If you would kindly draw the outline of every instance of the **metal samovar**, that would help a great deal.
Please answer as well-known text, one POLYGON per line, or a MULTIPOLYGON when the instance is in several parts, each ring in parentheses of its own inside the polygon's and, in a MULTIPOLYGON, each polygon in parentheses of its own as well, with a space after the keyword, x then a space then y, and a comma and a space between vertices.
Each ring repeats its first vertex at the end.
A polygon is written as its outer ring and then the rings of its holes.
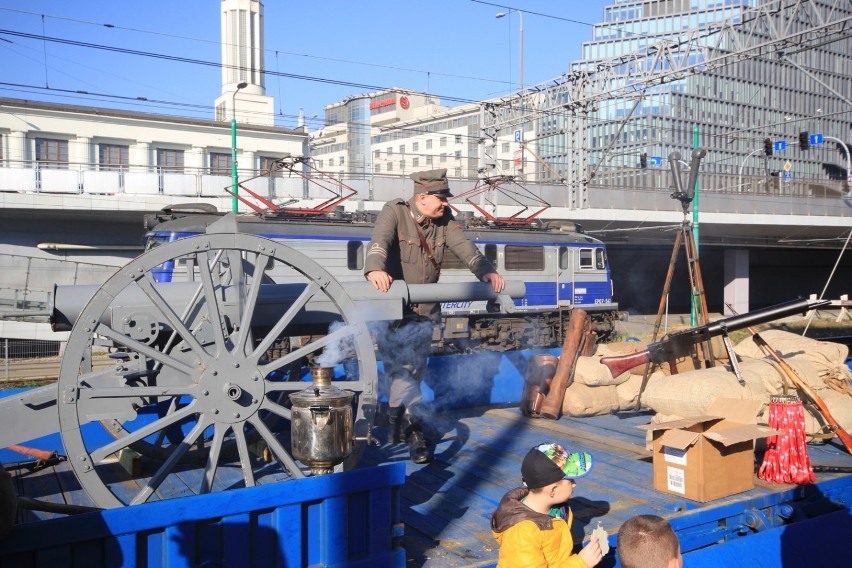
POLYGON ((313 382, 312 387, 290 395, 292 407, 291 445, 294 457, 310 468, 312 475, 320 475, 332 473, 335 466, 341 463, 351 453, 353 436, 352 400, 354 395, 352 391, 339 389, 332 384, 334 367, 312 367, 310 371, 313 382))

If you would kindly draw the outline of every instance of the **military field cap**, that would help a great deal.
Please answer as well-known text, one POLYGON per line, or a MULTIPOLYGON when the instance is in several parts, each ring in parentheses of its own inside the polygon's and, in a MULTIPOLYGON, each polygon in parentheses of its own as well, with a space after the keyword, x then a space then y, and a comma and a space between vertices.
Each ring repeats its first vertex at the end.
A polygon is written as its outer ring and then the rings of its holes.
POLYGON ((532 448, 523 460, 521 471, 524 484, 531 489, 541 488, 563 479, 576 479, 587 475, 591 470, 593 463, 592 457, 589 453, 581 452, 569 452, 558 443, 543 443, 532 448))
POLYGON ((438 169, 412 173, 410 177, 414 180, 414 194, 425 193, 444 198, 448 198, 453 197, 449 187, 446 175, 447 169, 438 169))

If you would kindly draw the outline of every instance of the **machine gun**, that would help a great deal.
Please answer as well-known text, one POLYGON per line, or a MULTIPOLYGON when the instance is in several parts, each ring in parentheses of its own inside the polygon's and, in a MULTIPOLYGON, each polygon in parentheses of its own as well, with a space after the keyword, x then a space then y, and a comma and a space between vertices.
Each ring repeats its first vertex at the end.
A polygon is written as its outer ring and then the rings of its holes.
POLYGON ((56 286, 49 316, 55 330, 70 330, 56 383, 0 400, 0 448, 59 432, 70 464, 83 489, 100 508, 112 508, 165 498, 160 488, 181 486, 196 494, 299 478, 355 467, 367 444, 377 409, 378 366, 375 344, 381 340, 373 322, 399 319, 409 304, 454 301, 484 301, 510 312, 526 291, 523 282, 508 282, 502 295, 483 282, 410 285, 397 280, 386 294, 364 281, 339 282, 318 261, 280 242, 238 232, 233 214, 209 226, 207 234, 186 238, 152 248, 116 272, 103 286, 56 286))
POLYGON ((723 319, 690 329, 671 333, 662 340, 651 343, 645 351, 619 356, 603 357, 600 362, 607 367, 614 378, 627 370, 650 361, 656 364, 669 363, 672 374, 677 372, 675 364, 676 359, 692 354, 696 344, 708 341, 713 337, 724 336, 730 359, 737 375, 741 379, 736 366, 736 356, 733 352, 727 337, 730 332, 773 321, 797 314, 802 314, 829 304, 830 300, 811 301, 806 299, 799 299, 723 319))

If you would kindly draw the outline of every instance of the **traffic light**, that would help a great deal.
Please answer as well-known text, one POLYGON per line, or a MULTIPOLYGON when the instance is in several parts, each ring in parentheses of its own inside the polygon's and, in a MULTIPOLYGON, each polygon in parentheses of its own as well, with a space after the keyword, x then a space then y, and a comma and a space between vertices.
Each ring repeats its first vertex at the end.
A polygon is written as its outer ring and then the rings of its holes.
POLYGON ((799 132, 799 146, 801 150, 808 150, 810 145, 809 138, 809 132, 805 131, 799 132))
POLYGON ((771 139, 766 137, 763 141, 764 154, 768 157, 773 155, 773 144, 771 139))
POLYGON ((640 156, 640 168, 644 169, 647 168, 648 164, 648 158, 647 153, 641 153, 640 156))

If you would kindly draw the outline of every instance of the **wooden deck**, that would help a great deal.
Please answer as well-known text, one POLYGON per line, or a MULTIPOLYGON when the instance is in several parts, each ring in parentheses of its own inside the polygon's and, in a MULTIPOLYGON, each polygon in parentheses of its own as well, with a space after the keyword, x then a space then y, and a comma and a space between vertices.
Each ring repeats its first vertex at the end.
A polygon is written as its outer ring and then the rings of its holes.
MULTIPOLYGON (((589 476, 579 481, 571 504, 575 517, 573 532, 578 542, 600 523, 613 537, 621 523, 635 514, 654 513, 675 520, 691 513, 699 513, 716 527, 715 511, 742 510, 748 501, 798 490, 793 486, 757 482, 756 488, 748 492, 702 505, 652 490, 650 453, 644 449, 644 432, 634 426, 648 423, 651 413, 629 412, 590 418, 562 418, 557 421, 525 418, 513 404, 443 411, 434 415, 431 421, 441 438, 436 446, 435 460, 426 466, 409 463, 405 445, 368 448, 358 465, 359 469, 394 461, 406 463, 406 483, 402 492, 402 519, 405 523, 403 540, 408 566, 437 567, 486 566, 495 564, 498 550, 490 532, 490 516, 504 493, 520 484, 520 463, 529 448, 542 441, 558 441, 571 450, 589 451, 596 462, 589 476)), ((33 472, 25 466, 12 470, 19 494, 49 502, 91 505, 65 460, 33 472)), ((852 467, 852 458, 837 443, 809 447, 812 464, 819 466, 852 467)), ((852 481, 850 474, 818 473, 819 482, 852 481)), ((29 522, 54 517, 54 513, 23 511, 21 520, 29 522)), ((600 566, 613 566, 615 562, 611 555, 600 566)))

